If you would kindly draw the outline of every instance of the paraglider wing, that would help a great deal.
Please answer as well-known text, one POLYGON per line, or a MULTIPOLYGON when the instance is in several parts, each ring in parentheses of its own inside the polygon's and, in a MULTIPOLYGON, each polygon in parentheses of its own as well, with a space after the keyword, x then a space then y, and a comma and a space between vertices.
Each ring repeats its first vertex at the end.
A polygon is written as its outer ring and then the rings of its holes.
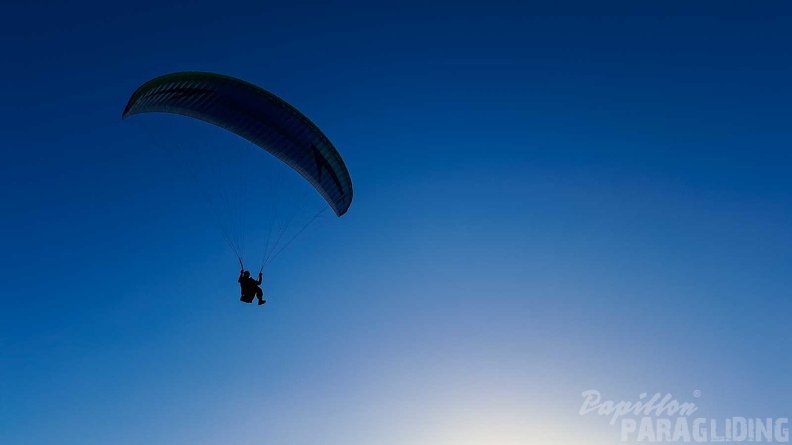
POLYGON ((249 83, 230 77, 211 73, 193 72, 181 72, 158 77, 146 83, 136 90, 130 99, 123 113, 122 118, 141 113, 162 112, 183 115, 209 122, 238 135, 269 152, 298 172, 320 193, 339 217, 348 211, 353 195, 351 179, 343 160, 333 145, 317 126, 295 108, 271 93, 249 83))

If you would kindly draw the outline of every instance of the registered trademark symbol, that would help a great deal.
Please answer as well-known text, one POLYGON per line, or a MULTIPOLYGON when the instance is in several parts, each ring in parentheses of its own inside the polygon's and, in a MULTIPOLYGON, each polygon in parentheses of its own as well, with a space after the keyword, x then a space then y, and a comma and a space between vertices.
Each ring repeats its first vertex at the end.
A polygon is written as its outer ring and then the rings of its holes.
POLYGON ((693 393, 694 397, 699 398, 701 395, 701 391, 699 390, 695 390, 693 393))

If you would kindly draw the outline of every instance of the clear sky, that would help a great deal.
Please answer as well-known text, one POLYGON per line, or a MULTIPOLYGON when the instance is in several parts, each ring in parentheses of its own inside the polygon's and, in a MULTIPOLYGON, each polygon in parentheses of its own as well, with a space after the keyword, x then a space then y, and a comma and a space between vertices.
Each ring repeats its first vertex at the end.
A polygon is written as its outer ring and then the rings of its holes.
POLYGON ((681 402, 696 402, 703 417, 791 417, 792 203, 792 8, 783 2, 760 2, 763 9, 750 9, 747 2, 651 2, 572 3, 526 2, 293 2, 191 0, 124 2, 5 2, 0 9, 0 206, 0 442, 7 444, 169 444, 480 445, 609 444, 619 441, 619 430, 597 414, 579 415, 585 390, 599 390, 603 400, 638 400, 639 393, 670 393, 681 402), (320 126, 344 156, 356 191, 349 213, 298 239, 267 271, 264 285, 269 301, 263 308, 238 302, 237 263, 190 185, 178 179, 131 121, 119 119, 125 103, 137 86, 157 75, 188 70, 219 72, 252 82, 287 100, 320 126))

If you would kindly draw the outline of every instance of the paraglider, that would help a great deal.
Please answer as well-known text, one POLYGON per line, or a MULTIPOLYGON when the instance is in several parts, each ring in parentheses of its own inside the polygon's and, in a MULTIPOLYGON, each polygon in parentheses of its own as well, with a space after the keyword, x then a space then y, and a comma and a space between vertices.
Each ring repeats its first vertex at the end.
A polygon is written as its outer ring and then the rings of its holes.
POLYGON ((258 305, 262 305, 267 302, 263 298, 263 290, 259 287, 262 283, 263 274, 260 271, 258 275, 258 281, 250 277, 250 272, 245 270, 241 270, 238 280, 240 284, 241 292, 240 300, 246 303, 252 303, 254 297, 258 298, 258 305))
MULTIPOLYGON (((342 157, 324 133, 298 110, 270 92, 244 81, 224 75, 202 72, 179 72, 155 78, 143 84, 131 96, 122 114, 122 120, 137 114, 162 113, 184 116, 211 124, 243 138, 262 150, 261 155, 269 153, 303 177, 323 199, 338 217, 344 215, 351 205, 353 194, 351 178, 342 157)), ((250 273, 245 271, 241 243, 226 239, 242 267, 239 280, 243 301, 257 297, 262 305, 261 272, 268 261, 290 243, 281 233, 272 244, 267 240, 269 251, 262 262, 258 281, 251 278, 250 273)), ((305 227, 301 227, 294 236, 299 235, 305 227)), ((293 216, 286 224, 292 224, 293 216)), ((220 153, 226 147, 220 146, 220 153)))

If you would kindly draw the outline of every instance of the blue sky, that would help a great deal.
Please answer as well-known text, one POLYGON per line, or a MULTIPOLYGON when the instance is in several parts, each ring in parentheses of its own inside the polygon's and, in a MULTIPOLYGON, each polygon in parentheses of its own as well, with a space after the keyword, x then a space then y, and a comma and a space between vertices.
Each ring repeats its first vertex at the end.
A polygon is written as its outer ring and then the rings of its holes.
POLYGON ((742 2, 640 6, 632 2, 533 5, 529 2, 281 3, 195 2, 5 4, 0 11, 1 185, 0 438, 14 444, 264 443, 327 444, 486 444, 615 443, 620 435, 602 416, 579 416, 583 390, 598 389, 606 400, 636 400, 639 393, 671 393, 681 401, 695 401, 702 417, 790 417, 792 362, 789 357, 790 271, 792 9, 777 1, 752 10, 742 2), (350 213, 301 237, 266 271, 264 308, 237 302, 237 265, 191 185, 177 177, 136 125, 119 117, 134 88, 157 75, 186 70, 216 71, 255 83, 292 103, 323 129, 345 158, 356 190, 350 213))

